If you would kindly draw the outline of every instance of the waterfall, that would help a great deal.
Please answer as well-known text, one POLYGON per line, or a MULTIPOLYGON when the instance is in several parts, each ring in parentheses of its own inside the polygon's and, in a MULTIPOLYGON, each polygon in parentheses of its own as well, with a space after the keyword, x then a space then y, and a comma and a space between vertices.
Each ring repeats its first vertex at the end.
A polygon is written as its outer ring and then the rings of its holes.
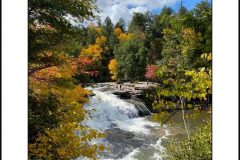
POLYGON ((93 110, 91 113, 91 118, 85 122, 86 124, 87 125, 93 128, 103 130, 115 127, 115 125, 116 127, 118 122, 138 117, 138 111, 133 104, 127 102, 121 99, 107 91, 103 92, 104 91, 100 91, 96 88, 86 88, 91 90, 96 95, 91 97, 90 98, 90 103, 86 105, 85 104, 85 108, 89 110, 93 110))
POLYGON ((151 113, 148 109, 143 102, 138 101, 130 99, 131 100, 128 100, 126 101, 132 104, 134 104, 135 107, 138 111, 138 115, 141 117, 146 116, 151 114, 151 113))
POLYGON ((125 130, 129 130, 127 131, 134 129, 134 131, 143 131, 147 132, 144 128, 145 125, 155 126, 157 124, 146 121, 139 117, 150 115, 150 112, 142 102, 138 102, 134 100, 124 100, 117 97, 117 96, 106 90, 102 91, 102 88, 96 87, 93 88, 89 87, 87 89, 91 90, 93 93, 95 95, 90 97, 90 103, 84 106, 88 110, 93 110, 91 113, 91 117, 85 121, 85 124, 90 127, 95 129, 104 130, 112 128, 119 128, 125 130))
MULTIPOLYGON (((104 160, 106 159, 111 160, 115 159, 122 160, 128 159, 130 160, 139 159, 136 157, 144 157, 146 156, 155 160, 160 159, 162 151, 159 150, 161 145, 161 139, 165 134, 164 129, 160 127, 160 124, 152 121, 146 116, 151 114, 145 105, 141 102, 135 99, 122 99, 112 93, 112 89, 105 85, 97 85, 93 87, 88 87, 85 89, 92 90, 92 95, 88 98, 90 98, 89 103, 84 106, 86 110, 91 110, 90 117, 84 120, 84 124, 91 128, 93 128, 102 131, 107 134, 107 137, 100 142, 103 143, 107 146, 111 148, 111 151, 107 151, 98 159, 104 160)), ((98 143, 98 141, 94 141, 94 143, 98 143)), ((82 158, 77 159, 82 160, 82 158)))

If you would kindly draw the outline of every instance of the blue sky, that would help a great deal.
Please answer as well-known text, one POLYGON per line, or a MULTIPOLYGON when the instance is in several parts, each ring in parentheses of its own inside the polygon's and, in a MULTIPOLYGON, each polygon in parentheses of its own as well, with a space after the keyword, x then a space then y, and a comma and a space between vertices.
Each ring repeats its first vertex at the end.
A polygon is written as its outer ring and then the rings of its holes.
MULTIPOLYGON (((101 0, 97 0, 97 5, 101 12, 99 15, 102 21, 108 16, 112 19, 113 23, 116 23, 120 18, 124 18, 127 23, 129 23, 131 19, 134 12, 139 12, 143 13, 147 11, 152 11, 155 13, 159 13, 164 6, 167 6, 173 8, 174 10, 178 10, 180 6, 181 2, 181 0, 101 0)), ((189 10, 195 7, 196 4, 202 1, 203 0, 182 0, 185 7, 189 10)))

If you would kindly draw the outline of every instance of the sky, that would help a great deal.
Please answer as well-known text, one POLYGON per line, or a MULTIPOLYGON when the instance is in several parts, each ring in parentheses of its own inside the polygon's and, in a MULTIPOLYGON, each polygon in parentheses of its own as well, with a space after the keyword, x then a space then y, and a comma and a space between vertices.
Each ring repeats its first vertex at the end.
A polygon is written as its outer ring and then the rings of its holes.
MULTIPOLYGON (((124 18, 127 23, 127 25, 130 21, 134 12, 139 12, 143 13, 147 11, 150 11, 154 13, 159 13, 164 6, 170 7, 175 10, 178 10, 180 6, 181 2, 181 0, 97 0, 97 5, 98 7, 101 11, 99 15, 101 21, 105 21, 103 20, 108 16, 109 16, 114 24, 121 18, 124 18)), ((203 0, 182 0, 183 6, 184 6, 189 10, 195 7, 196 3, 198 3, 203 0)))

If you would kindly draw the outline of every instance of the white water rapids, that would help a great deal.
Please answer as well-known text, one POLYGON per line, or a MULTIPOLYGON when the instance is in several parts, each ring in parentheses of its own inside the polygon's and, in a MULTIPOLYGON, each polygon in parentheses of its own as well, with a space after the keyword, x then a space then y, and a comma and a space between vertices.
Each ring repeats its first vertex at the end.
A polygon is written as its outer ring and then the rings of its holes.
MULTIPOLYGON (((168 137, 165 137, 169 134, 167 129, 163 126, 158 123, 150 121, 148 117, 139 117, 138 111, 136 108, 135 104, 131 103, 119 98, 115 95, 111 94, 111 91, 102 91, 100 87, 88 87, 87 89, 91 90, 94 94, 94 96, 91 96, 89 104, 85 105, 85 109, 92 110, 91 118, 87 119, 84 123, 91 128, 93 128, 105 132, 108 136, 103 142, 113 149, 108 153, 106 152, 103 157, 98 157, 103 160, 110 160, 114 159, 121 160, 161 160, 161 153, 163 149, 161 143, 163 138, 164 139, 168 137)), ((146 107, 146 112, 150 112, 147 109, 146 107)))

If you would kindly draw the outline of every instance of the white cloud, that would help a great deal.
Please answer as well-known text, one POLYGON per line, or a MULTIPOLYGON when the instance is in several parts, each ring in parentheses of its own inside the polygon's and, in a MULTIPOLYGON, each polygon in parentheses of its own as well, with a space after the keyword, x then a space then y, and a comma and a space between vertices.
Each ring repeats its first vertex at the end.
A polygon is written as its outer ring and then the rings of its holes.
POLYGON ((137 7, 130 9, 131 16, 134 12, 139 12, 143 13, 149 10, 147 7, 143 7, 139 6, 141 7, 137 7))
POLYGON ((149 10, 151 10, 157 8, 161 8, 165 5, 167 6, 172 5, 179 1, 180 0, 97 0, 97 5, 98 7, 101 11, 99 15, 102 21, 108 16, 110 17, 113 23, 116 23, 120 18, 124 18, 125 19, 127 23, 129 23, 131 19, 134 12, 139 12, 143 13, 149 10))

